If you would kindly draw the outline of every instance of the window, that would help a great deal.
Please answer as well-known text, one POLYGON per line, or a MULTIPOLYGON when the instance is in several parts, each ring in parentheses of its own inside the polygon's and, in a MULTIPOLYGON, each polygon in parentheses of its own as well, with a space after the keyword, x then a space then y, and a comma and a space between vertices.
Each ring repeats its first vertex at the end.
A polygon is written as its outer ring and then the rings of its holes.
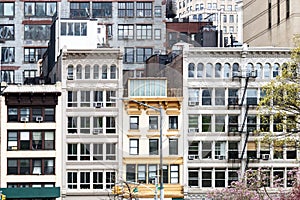
POLYGON ((93 180, 92 185, 93 183, 93 189, 103 189, 103 172, 93 172, 93 180))
POLYGON ((203 73, 204 67, 203 63, 198 63, 197 68, 197 78, 203 77, 203 73))
POLYGON ((24 40, 32 40, 34 41, 43 40, 43 41, 51 39, 50 38, 50 25, 24 25, 24 40))
POLYGON ((225 132, 225 116, 223 115, 216 115, 215 118, 215 132, 225 132))
POLYGON ((98 160, 103 160, 104 156, 103 155, 103 144, 101 143, 94 143, 93 146, 93 160, 97 161, 98 160))
POLYGON ((77 189, 77 172, 67 172, 67 181, 68 189, 77 189))
POLYGON ((248 133, 252 133, 257 130, 257 120, 256 115, 248 115, 247 118, 247 131, 248 133))
POLYGON ((273 78, 277 77, 279 73, 279 71, 280 65, 277 63, 275 63, 273 67, 273 78))
POLYGON ((156 139, 149 139, 149 155, 158 155, 158 141, 160 140, 156 139))
MULTIPOLYGON (((14 40, 15 38, 15 30, 14 25, 5 24, 1 24, 3 25, 0 25, 0 38, 4 39, 5 40, 14 40)), ((1 2, 0 4, 0 17, 1 15, 1 2)))
POLYGON ((24 16, 27 17, 52 17, 56 12, 56 2, 24 2, 24 16))
POLYGON ((188 124, 189 132, 198 132, 199 130, 198 119, 198 115, 188 115, 188 124))
POLYGON ((116 100, 111 98, 112 97, 116 97, 116 91, 106 91, 106 107, 116 107, 116 100))
POLYGON ((227 15, 224 14, 223 17, 223 22, 226 23, 227 21, 227 15))
POLYGON ((77 132, 77 117, 68 117, 68 134, 76 134, 77 132))
POLYGON ((157 17, 161 17, 162 15, 162 13, 161 6, 155 6, 154 9, 154 16, 157 17))
POLYGON ((91 67, 90 65, 86 65, 85 68, 85 79, 90 79, 91 67))
POLYGON ((246 104, 249 105, 257 105, 257 89, 247 89, 247 95, 246 104))
POLYGON ((228 91, 228 105, 238 105, 238 100, 239 102, 238 95, 238 89, 229 88, 228 91))
POLYGON ((231 186, 232 182, 234 182, 238 181, 238 175, 237 170, 236 170, 232 169, 234 170, 228 170, 228 186, 231 186))
POLYGON ((124 54, 124 63, 133 63, 134 61, 134 48, 130 47, 125 47, 124 49, 125 53, 124 54))
POLYGON ((116 64, 115 66, 114 64, 110 66, 110 79, 116 79, 118 75, 117 73, 117 69, 116 64))
POLYGON ((90 7, 89 2, 71 2, 70 5, 70 18, 85 18, 89 17, 89 11, 90 7))
POLYGON ((228 5, 227 8, 228 11, 232 11, 232 5, 228 5))
POLYGON ((195 64, 193 63, 189 63, 188 68, 188 77, 190 78, 194 78, 195 64))
POLYGON ((199 142, 197 141, 191 141, 193 142, 189 142, 188 155, 192 157, 189 157, 190 160, 197 159, 199 159, 199 142))
POLYGON ((82 67, 79 63, 76 67, 76 79, 82 79, 82 67))
POLYGON ((154 39, 156 40, 160 40, 161 38, 161 29, 154 29, 154 39))
POLYGON ((93 134, 102 134, 103 132, 103 117, 93 117, 93 134))
POLYGON ((152 2, 136 2, 136 16, 139 17, 152 17, 152 2))
POLYGON ((80 144, 80 159, 81 161, 86 160, 90 160, 90 144, 80 144))
POLYGON ((264 70, 263 68, 264 72, 264 78, 270 78, 271 66, 269 63, 266 63, 264 66, 264 70))
POLYGON ((202 132, 211 132, 211 121, 212 123, 211 119, 211 115, 202 115, 202 132))
POLYGON ((199 89, 190 89, 192 88, 188 89, 189 96, 188 101, 191 106, 191 104, 194 105, 198 105, 199 103, 199 89))
MULTIPOLYGON (((14 77, 15 79, 15 74, 14 70, 0 70, 1 74, 0 82, 1 81, 3 81, 7 83, 15 83, 14 77)), ((24 84, 26 84, 26 81, 24 81, 24 84)), ((27 70, 24 70, 24 74, 26 71, 27 70)))
POLYGON ((136 48, 136 62, 141 63, 146 61, 152 54, 152 48, 136 48))
POLYGON ((22 107, 16 108, 12 107, 8 107, 8 122, 14 122, 18 121, 23 122, 54 122, 55 120, 55 113, 54 108, 46 107, 22 107))
POLYGON ((107 79, 108 77, 107 76, 107 72, 108 68, 106 64, 102 65, 102 69, 101 67, 102 71, 102 79, 107 79))
POLYGON ((110 17, 108 18, 112 17, 112 2, 92 2, 92 14, 93 18, 105 18, 110 17))
POLYGON ((256 159, 257 157, 257 146, 256 142, 251 142, 253 141, 247 143, 247 158, 252 159, 256 159))
POLYGON ((145 40, 146 39, 152 39, 152 25, 136 25, 136 39, 140 40, 141 39, 145 40))
POLYGON ((210 105, 212 104, 211 99, 212 95, 210 94, 212 94, 212 90, 210 89, 203 89, 202 92, 202 105, 210 105))
POLYGON ((222 69, 222 65, 220 63, 216 63, 215 66, 215 78, 220 78, 221 76, 221 72, 223 71, 221 71, 222 69))
POLYGON ((80 117, 80 133, 85 134, 90 134, 90 117, 80 117))
POLYGON ((136 165, 134 164, 127 164, 126 167, 126 181, 128 181, 135 182, 136 180, 136 165))
POLYGON ((139 139, 130 139, 129 142, 129 154, 132 155, 138 155, 139 153, 139 139))
POLYGON ((68 105, 67 103, 68 107, 77 107, 77 91, 68 91, 68 105))
POLYGON ((0 17, 10 17, 14 16, 14 10, 15 8, 14 3, 10 2, 0 2, 0 17))
POLYGON ((263 132, 269 132, 270 130, 270 116, 261 116, 260 119, 260 130, 263 132))
POLYGON ((65 23, 67 22, 62 22, 61 25, 61 35, 64 36, 86 36, 87 34, 87 23, 85 22, 81 23, 79 22, 73 23, 75 22, 71 22, 65 23))
MULTIPOLYGON (((118 39, 121 40, 133 39, 134 37, 134 26, 132 25, 128 25, 124 24, 126 25, 118 25, 118 39)), ((147 31, 146 32, 147 34, 147 31)))
POLYGON ((169 116, 169 129, 178 129, 178 116, 169 116))
POLYGON ((80 105, 80 107, 90 107, 90 99, 91 101, 90 96, 90 91, 80 91, 81 100, 80 105))
POLYGON ((158 116, 149 116, 149 129, 152 130, 158 130, 158 116))
POLYGON ((215 187, 225 187, 225 171, 221 170, 223 171, 220 170, 220 171, 216 169, 215 174, 215 187))
POLYGON ((80 172, 80 189, 90 189, 90 172, 80 172))
POLYGON ((192 169, 188 169, 188 186, 193 187, 193 186, 198 187, 199 185, 199 171, 192 169))
POLYGON ((234 23, 234 15, 229 15, 229 23, 234 23))
POLYGON ((106 172, 106 189, 112 189, 113 185, 115 184, 117 180, 116 181, 116 176, 115 172, 106 172))
POLYGON ((116 128, 115 117, 106 117, 106 132, 107 134, 116 133, 116 128))
POLYGON ((206 141, 204 142, 203 140, 202 145, 202 159, 211 159, 212 157, 212 142, 207 141, 206 143, 206 141))
POLYGON ((212 77, 213 75, 213 65, 211 63, 207 63, 206 66, 206 75, 207 79, 208 77, 212 77))
POLYGON ((134 3, 132 2, 118 2, 118 17, 134 17, 134 3))
MULTIPOLYGON (((15 61, 15 48, 13 47, 1 47, 1 62, 4 63, 14 63, 15 61)), ((8 76, 7 79, 8 80, 10 78, 12 78, 8 76)), ((3 78, 4 80, 4 77, 3 78)))
POLYGON ((93 79, 99 79, 99 65, 95 64, 93 67, 93 79))
POLYGON ((150 184, 154 184, 155 178, 157 177, 158 173, 157 165, 148 165, 148 181, 150 184))
POLYGON ((230 34, 234 33, 234 27, 233 26, 229 26, 229 33, 232 33, 230 34))
POLYGON ((137 182, 140 183, 146 183, 146 165, 142 164, 139 164, 138 167, 137 182))
POLYGON ((106 160, 116 160, 116 144, 114 143, 106 143, 106 160))
POLYGON ((53 158, 45 159, 34 158, 34 159, 29 158, 27 159, 8 159, 7 162, 7 171, 8 175, 29 175, 33 174, 48 175, 53 175, 54 173, 54 160, 53 158))
POLYGON ((216 88, 215 91, 215 105, 225 105, 225 89, 221 88, 216 88))
POLYGON ((238 142, 228 142, 228 158, 231 159, 237 159, 239 158, 238 151, 238 142))
POLYGON ((34 63, 38 61, 38 60, 42 58, 43 54, 46 52, 47 48, 24 48, 24 62, 34 63))
POLYGON ((230 132, 238 132, 238 115, 229 115, 228 130, 230 132))
POLYGON ((174 138, 170 138, 169 141, 169 155, 178 155, 178 139, 174 138))
POLYGON ((210 169, 205 170, 204 168, 202 171, 202 187, 212 187, 212 173, 210 169))
POLYGON ((179 165, 170 165, 170 183, 173 184, 179 183, 179 165))
POLYGON ((137 116, 130 116, 130 129, 137 129, 135 130, 139 129, 139 117, 137 116))
POLYGON ((77 159, 78 153, 77 148, 77 144, 68 144, 67 146, 68 150, 67 148, 68 151, 67 160, 77 160, 78 158, 77 159))
POLYGON ((215 159, 223 160, 226 159, 226 142, 216 142, 215 145, 215 159))

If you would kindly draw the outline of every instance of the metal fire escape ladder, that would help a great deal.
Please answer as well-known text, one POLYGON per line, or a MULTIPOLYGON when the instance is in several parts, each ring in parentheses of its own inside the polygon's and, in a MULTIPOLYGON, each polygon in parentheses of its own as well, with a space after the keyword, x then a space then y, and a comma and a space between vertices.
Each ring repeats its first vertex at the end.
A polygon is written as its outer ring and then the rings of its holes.
POLYGON ((249 76, 247 76, 246 79, 245 86, 243 94, 241 101, 242 102, 238 105, 242 106, 243 105, 246 94, 247 89, 249 80, 249 76))

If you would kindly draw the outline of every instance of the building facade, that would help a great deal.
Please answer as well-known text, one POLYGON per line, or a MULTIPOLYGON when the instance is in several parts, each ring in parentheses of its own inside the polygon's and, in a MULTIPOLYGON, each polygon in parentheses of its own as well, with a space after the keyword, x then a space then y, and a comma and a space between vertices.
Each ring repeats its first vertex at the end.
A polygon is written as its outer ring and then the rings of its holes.
POLYGON ((258 2, 247 0, 243 0, 243 28, 244 42, 249 44, 252 46, 265 46, 288 47, 293 47, 295 44, 293 38, 298 35, 300 31, 299 26, 296 25, 299 23, 299 11, 300 5, 299 1, 295 0, 285 0, 283 1, 271 0, 263 2, 258 2))
POLYGON ((40 199, 45 198, 52 199, 61 198, 61 191, 63 171, 62 158, 63 144, 61 127, 63 123, 61 116, 62 105, 61 88, 59 81, 56 85, 33 85, 29 86, 21 85, 9 85, 5 90, 1 99, 1 165, 0 184, 2 194, 6 195, 6 199, 40 199))
POLYGON ((238 24, 238 3, 235 1, 210 0, 197 0, 191 1, 187 0, 177 0, 177 18, 187 18, 191 21, 212 21, 213 25, 217 27, 217 30, 221 30, 220 34, 222 34, 221 43, 220 41, 219 46, 226 46, 231 44, 231 34, 235 42, 238 40, 238 33, 239 29, 238 24))
MULTIPOLYGON (((275 134, 282 134, 283 130, 278 129, 276 125, 280 122, 273 116, 265 116, 267 120, 263 120, 257 109, 259 99, 265 95, 261 87, 279 74, 279 66, 289 61, 290 50, 283 48, 249 48, 245 46, 241 48, 188 48, 183 53, 184 61, 183 65, 184 89, 183 96, 189 97, 183 101, 183 121, 188 122, 183 124, 184 133, 188 136, 184 144, 186 176, 184 182, 186 186, 184 192, 189 199, 200 199, 205 197, 207 192, 211 190, 230 186, 231 182, 239 179, 246 169, 250 168, 254 170, 260 168, 264 169, 265 173, 273 177, 277 175, 284 178, 284 187, 290 187, 288 179, 289 171, 298 165, 299 152, 294 146, 285 148, 261 142, 262 136, 254 133, 260 132, 271 132, 275 134)), ((272 187, 272 179, 268 184, 272 187)))

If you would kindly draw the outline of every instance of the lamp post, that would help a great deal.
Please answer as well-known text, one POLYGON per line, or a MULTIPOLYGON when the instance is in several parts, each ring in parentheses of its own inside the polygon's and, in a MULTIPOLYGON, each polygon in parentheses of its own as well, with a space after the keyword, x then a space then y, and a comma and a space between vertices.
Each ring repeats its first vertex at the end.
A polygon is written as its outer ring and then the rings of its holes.
POLYGON ((160 125, 159 129, 160 135, 160 143, 159 147, 160 155, 160 189, 160 200, 163 200, 164 198, 164 194, 163 177, 163 161, 162 144, 162 109, 161 105, 160 108, 155 107, 144 103, 130 98, 123 98, 111 97, 111 99, 121 100, 125 100, 134 102, 138 104, 149 108, 154 110, 155 111, 159 112, 160 116, 160 125))

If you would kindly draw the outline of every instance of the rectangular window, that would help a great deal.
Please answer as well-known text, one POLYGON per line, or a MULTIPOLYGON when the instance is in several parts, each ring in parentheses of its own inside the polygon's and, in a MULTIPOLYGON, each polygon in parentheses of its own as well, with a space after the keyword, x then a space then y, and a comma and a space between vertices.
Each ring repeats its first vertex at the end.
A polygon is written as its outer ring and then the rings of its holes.
POLYGON ((116 179, 117 181, 116 177, 116 173, 114 172, 106 172, 106 189, 112 189, 113 185, 115 185, 116 179))
POLYGON ((68 117, 68 134, 77 134, 77 117, 68 117))
POLYGON ((86 36, 87 34, 87 23, 85 22, 79 23, 81 22, 75 22, 77 23, 71 22, 62 22, 61 25, 61 35, 64 36, 86 36))
POLYGON ((257 96, 258 97, 257 93, 257 89, 247 89, 247 95, 246 104, 249 105, 257 105, 257 98, 258 100, 257 96))
POLYGON ((71 2, 70 5, 70 18, 85 18, 89 17, 89 13, 90 7, 89 2, 71 2))
POLYGON ((25 2, 24 5, 24 16, 27 17, 51 17, 56 13, 56 9, 57 5, 56 2, 25 2))
POLYGON ((257 120, 256 115, 248 115, 247 118, 247 131, 248 133, 252 133, 256 131, 257 129, 257 120))
POLYGON ((225 160, 226 158, 226 142, 216 142, 215 145, 215 159, 221 160, 225 160))
POLYGON ((177 130, 178 128, 178 116, 169 116, 169 129, 177 130))
POLYGON ((136 39, 141 40, 141 39, 146 40, 152 39, 152 25, 136 25, 136 39))
POLYGON ((202 142, 202 159, 211 159, 212 157, 212 142, 208 142, 210 141, 206 142, 202 142))
POLYGON ((154 184, 155 182, 155 178, 157 177, 158 173, 157 165, 150 164, 152 165, 148 165, 148 183, 150 184, 154 184))
POLYGON ((149 129, 152 130, 158 130, 158 116, 149 116, 149 129))
POLYGON ((225 105, 225 89, 221 88, 217 89, 215 89, 215 105, 225 105))
POLYGON ((161 38, 161 29, 154 29, 154 39, 156 40, 160 40, 161 38))
POLYGON ((225 116, 223 115, 216 115, 215 118, 215 132, 225 132, 225 116))
POLYGON ((192 160, 199 159, 199 142, 197 141, 193 141, 189 143, 188 156, 189 154, 189 160, 192 160))
POLYGON ((50 39, 50 25, 24 25, 24 40, 29 40, 38 41, 40 40, 45 41, 50 39))
POLYGON ((212 90, 210 89, 203 89, 202 92, 202 105, 212 105, 211 98, 212 100, 212 90))
POLYGON ((170 183, 173 184, 179 183, 179 165, 170 165, 170 183))
POLYGON ((228 145, 228 158, 231 159, 236 159, 240 158, 237 156, 239 156, 238 149, 238 142, 229 142, 228 145))
POLYGON ((103 117, 93 117, 93 134, 95 135, 104 133, 103 132, 103 117))
POLYGON ((239 102, 237 101, 239 101, 238 96, 238 89, 228 89, 228 105, 238 105, 239 102))
POLYGON ((136 62, 141 63, 145 62, 152 54, 153 51, 152 48, 136 48, 136 62))
POLYGON ((90 107, 90 100, 91 102, 90 95, 90 91, 80 91, 80 107, 90 107))
POLYGON ((103 91, 94 91, 94 107, 100 107, 98 106, 103 107, 103 91))
POLYGON ((103 160, 104 157, 103 152, 103 144, 101 143, 94 143, 93 146, 93 160, 103 160))
MULTIPOLYGON (((4 63, 14 63, 15 61, 15 48, 13 47, 1 47, 1 62, 4 63)), ((3 78, 2 76, 2 80, 5 80, 4 76, 3 78)), ((10 78, 9 76, 8 78, 10 78)), ((9 82, 8 80, 7 82, 9 82)))
POLYGON ((137 116, 130 116, 130 129, 138 130, 139 128, 139 117, 137 116))
POLYGON ((106 102, 105 106, 108 107, 116 107, 116 100, 114 99, 112 99, 117 97, 116 96, 116 91, 112 90, 113 91, 106 91, 106 102), (114 97, 112 98, 110 97, 114 97))
POLYGON ((103 172, 93 172, 93 180, 92 185, 93 183, 93 189, 103 189, 103 172))
POLYGON ((0 2, 0 17, 13 17, 14 15, 15 6, 13 2, 0 2))
POLYGON ((77 172, 67 172, 67 181, 68 189, 77 189, 77 172))
POLYGON ((196 115, 188 115, 188 132, 190 133, 199 132, 198 117, 200 116, 196 115))
POLYGON ((129 25, 126 24, 122 25, 118 25, 118 38, 119 40, 123 40, 134 39, 134 25, 129 25))
POLYGON ((129 154, 132 155, 138 155, 139 153, 139 139, 130 139, 129 144, 129 154))
POLYGON ((209 132, 213 131, 211 129, 211 124, 212 126, 211 116, 209 115, 203 115, 202 118, 202 132, 209 132))
POLYGON ((90 172, 80 172, 80 189, 90 189, 90 172))
POLYGON ((225 171, 220 171, 216 170, 215 173, 215 187, 225 187, 225 171))
POLYGON ((10 175, 29 175, 33 174, 48 175, 53 175, 54 173, 54 160, 53 158, 43 159, 38 159, 34 158, 34 159, 29 158, 27 159, 8 159, 7 162, 7 173, 10 175))
POLYGON ((232 182, 238 181, 238 175, 237 170, 231 169, 233 170, 229 169, 228 174, 228 186, 231 186, 232 182))
POLYGON ((69 144, 67 145, 68 147, 68 152, 67 159, 70 160, 77 160, 78 158, 77 159, 78 153, 77 148, 77 144, 69 144))
POLYGON ((152 17, 152 2, 136 2, 136 16, 139 17, 152 17))
POLYGON ((136 165, 134 164, 127 164, 126 167, 126 181, 128 181, 135 182, 136 180, 136 165))
POLYGON ((211 170, 207 170, 203 169, 202 172, 202 187, 212 187, 212 174, 211 170))
POLYGON ((112 134, 116 133, 116 128, 115 117, 106 117, 106 133, 108 134, 112 134))
POLYGON ((162 10, 161 6, 155 6, 154 9, 154 13, 155 17, 161 17, 162 15, 162 10))
MULTIPOLYGON (((13 70, 0 70, 1 72, 1 81, 3 81, 7 83, 15 83, 15 71, 13 70)), ((25 70, 24 71, 25 73, 25 70)))
POLYGON ((92 2, 92 14, 93 18, 111 18, 112 16, 112 2, 92 2))
POLYGON ((193 169, 189 169, 188 172, 188 186, 193 187, 199 187, 199 173, 198 171, 193 169))
POLYGON ((178 155, 178 139, 174 138, 170 138, 169 141, 169 155, 178 155))
POLYGON ((90 134, 90 117, 80 117, 80 133, 85 134, 90 134))
POLYGON ((125 47, 124 50, 125 51, 124 56, 124 63, 134 63, 134 48, 130 47, 125 47))
POLYGON ((232 133, 237 132, 238 132, 238 115, 229 115, 229 120, 228 131, 232 133))
MULTIPOLYGON (((6 40, 14 40, 15 38, 15 29, 14 25, 5 24, 1 24, 0 27, 0 38, 6 40)), ((1 2, 0 4, 0 17, 1 15, 1 2)))
POLYGON ((90 160, 90 144, 80 144, 80 159, 81 161, 86 160, 90 160))
POLYGON ((159 140, 157 139, 149 139, 149 155, 158 155, 159 151, 158 150, 158 144, 159 140))
POLYGON ((116 144, 114 143, 106 143, 106 160, 116 160, 116 144))
POLYGON ((132 2, 118 2, 118 17, 122 18, 127 17, 134 17, 134 3, 132 2))
POLYGON ((137 182, 140 183, 146 183, 146 165, 140 164, 138 166, 137 182))
POLYGON ((234 23, 234 15, 229 15, 229 23, 234 23))

